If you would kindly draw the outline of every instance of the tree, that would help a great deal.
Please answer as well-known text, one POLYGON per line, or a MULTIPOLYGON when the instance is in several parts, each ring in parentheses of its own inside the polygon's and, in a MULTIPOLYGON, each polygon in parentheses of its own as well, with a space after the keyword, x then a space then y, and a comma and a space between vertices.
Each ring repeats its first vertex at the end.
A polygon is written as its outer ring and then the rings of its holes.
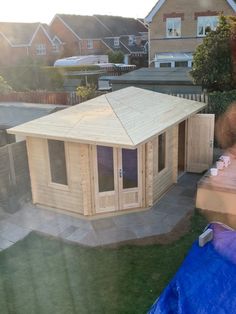
POLYGON ((218 26, 215 31, 210 31, 204 39, 202 44, 199 45, 196 50, 193 57, 193 67, 191 73, 195 83, 202 85, 202 87, 207 89, 209 91, 225 91, 233 89, 236 87, 236 83, 234 79, 232 58, 231 49, 232 28, 232 24, 229 18, 227 18, 224 16, 220 16, 218 26))
POLYGON ((0 76, 0 94, 5 94, 11 91, 12 91, 12 87, 6 82, 2 76, 0 76))
POLYGON ((108 58, 110 63, 123 63, 124 61, 124 54, 120 51, 116 51, 114 52, 109 52, 108 54, 108 58))

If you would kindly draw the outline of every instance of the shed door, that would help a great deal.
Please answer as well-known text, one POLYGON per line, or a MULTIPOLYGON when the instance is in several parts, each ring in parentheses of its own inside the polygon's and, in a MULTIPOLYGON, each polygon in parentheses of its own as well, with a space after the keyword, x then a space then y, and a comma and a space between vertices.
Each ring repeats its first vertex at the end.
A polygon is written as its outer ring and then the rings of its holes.
POLYGON ((94 174, 95 186, 95 205, 96 213, 110 212, 111 211, 118 210, 118 179, 116 170, 118 166, 116 149, 111 147, 103 146, 94 146, 94 166, 95 170, 94 174))
POLYGON ((123 210, 124 209, 134 208, 138 208, 142 206, 142 148, 140 147, 137 149, 118 149, 119 185, 119 209, 123 210))
POLYGON ((188 125, 187 156, 187 171, 192 172, 200 173, 206 170, 211 166, 213 159, 213 153, 214 131, 214 122, 215 118, 214 114, 197 114, 192 117, 188 119, 188 125))
POLYGON ((109 212, 119 210, 135 208, 141 207, 142 203, 142 174, 141 170, 142 164, 142 149, 140 148, 134 150, 128 149, 121 149, 103 146, 96 146, 94 149, 94 161, 95 171, 94 175, 95 185, 95 203, 96 213, 109 212))

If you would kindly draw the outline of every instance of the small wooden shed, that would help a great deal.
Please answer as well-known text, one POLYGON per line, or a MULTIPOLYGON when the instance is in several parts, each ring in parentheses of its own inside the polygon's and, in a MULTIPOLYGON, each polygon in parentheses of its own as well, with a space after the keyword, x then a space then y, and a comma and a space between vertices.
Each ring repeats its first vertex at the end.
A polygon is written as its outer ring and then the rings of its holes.
POLYGON ((129 87, 124 89, 104 95, 42 118, 21 125, 8 130, 9 133, 26 136, 32 191, 33 202, 43 205, 74 212, 84 215, 93 215, 137 208, 146 208, 152 205, 177 181, 180 174, 185 171, 200 172, 208 168, 212 161, 214 115, 196 114, 204 108, 205 104, 134 87, 129 87))

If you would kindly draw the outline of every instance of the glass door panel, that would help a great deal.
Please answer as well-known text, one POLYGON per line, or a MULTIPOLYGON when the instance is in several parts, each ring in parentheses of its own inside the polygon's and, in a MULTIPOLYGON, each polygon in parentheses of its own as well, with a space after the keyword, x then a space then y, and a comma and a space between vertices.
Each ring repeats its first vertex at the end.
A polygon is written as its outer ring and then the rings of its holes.
POLYGON ((101 146, 97 146, 97 160, 98 176, 98 180, 99 192, 103 192, 114 191, 114 171, 113 152, 113 148, 111 147, 101 146))
POLYGON ((129 149, 122 149, 122 167, 123 185, 123 189, 135 188, 138 187, 138 164, 137 153, 137 149, 133 150, 129 149))

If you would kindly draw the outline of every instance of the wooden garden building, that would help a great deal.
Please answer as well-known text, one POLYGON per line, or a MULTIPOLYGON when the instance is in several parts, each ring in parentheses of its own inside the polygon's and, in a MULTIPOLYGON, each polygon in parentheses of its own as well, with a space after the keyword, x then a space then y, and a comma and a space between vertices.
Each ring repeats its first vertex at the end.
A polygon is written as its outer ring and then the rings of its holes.
POLYGON ((214 119, 213 115, 195 114, 204 108, 205 104, 168 95, 133 87, 129 87, 118 91, 103 95, 69 108, 32 121, 10 129, 9 133, 26 136, 29 166, 30 171, 33 203, 73 212, 88 216, 104 213, 141 208, 146 208, 154 204, 177 181, 180 174, 186 171, 201 172, 207 169, 211 165, 212 159, 214 119))

